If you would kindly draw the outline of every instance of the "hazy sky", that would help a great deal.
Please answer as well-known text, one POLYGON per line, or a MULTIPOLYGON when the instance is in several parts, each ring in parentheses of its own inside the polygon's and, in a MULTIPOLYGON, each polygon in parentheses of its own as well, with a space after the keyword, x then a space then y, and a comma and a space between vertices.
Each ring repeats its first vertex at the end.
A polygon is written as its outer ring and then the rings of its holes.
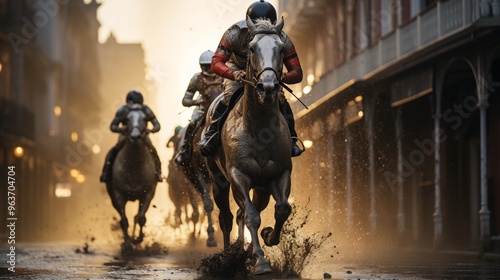
MULTIPOLYGON (((201 53, 209 49, 214 51, 224 31, 233 23, 244 18, 247 7, 256 0, 109 0, 103 0, 98 12, 98 18, 101 24, 99 40, 104 43, 111 30, 120 43, 133 43, 142 42, 145 52, 146 62, 157 81, 158 87, 158 99, 155 104, 157 117, 162 125, 162 129, 159 134, 160 145, 164 146, 172 134, 175 126, 179 124, 186 125, 191 115, 191 110, 184 111, 181 101, 189 81, 193 74, 200 71, 198 60, 201 53)), ((277 1, 268 1, 276 6, 277 1)), ((146 102, 151 103, 156 101, 146 99, 146 102)))

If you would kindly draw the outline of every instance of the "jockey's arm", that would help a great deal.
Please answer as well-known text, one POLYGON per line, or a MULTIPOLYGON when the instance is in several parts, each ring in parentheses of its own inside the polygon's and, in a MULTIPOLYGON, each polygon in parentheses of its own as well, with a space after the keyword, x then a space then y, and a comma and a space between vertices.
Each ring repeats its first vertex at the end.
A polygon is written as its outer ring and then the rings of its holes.
POLYGON ((194 106, 200 104, 204 101, 202 100, 194 100, 193 98, 195 94, 197 91, 197 83, 199 76, 198 74, 195 74, 191 79, 182 101, 182 105, 186 107, 194 106))
POLYGON ((153 124, 153 128, 149 131, 154 133, 159 131, 161 128, 161 126, 159 122, 153 112, 149 107, 145 105, 144 108, 144 113, 146 114, 146 118, 153 124))
POLYGON ((195 94, 194 92, 186 91, 186 92, 182 101, 182 105, 186 107, 189 107, 198 105, 202 103, 203 101, 204 100, 194 99, 193 98, 195 94))
POLYGON ((283 61, 286 68, 288 72, 283 74, 283 82, 287 84, 294 84, 302 82, 303 74, 300 62, 297 54, 294 48, 293 49, 285 53, 284 56, 283 61))
POLYGON ((236 80, 233 74, 233 70, 226 65, 226 63, 229 59, 233 51, 231 46, 227 42, 222 39, 220 42, 218 47, 213 57, 212 56, 211 68, 212 72, 220 76, 232 80, 236 80))
POLYGON ((153 127, 150 131, 154 133, 159 131, 161 128, 161 126, 159 122, 155 116, 151 121, 152 125, 153 123, 153 127))
POLYGON ((123 106, 116 112, 115 117, 111 123, 110 128, 111 131, 117 133, 122 133, 124 132, 126 128, 122 126, 120 126, 120 123, 124 124, 124 121, 127 115, 128 111, 128 107, 127 106, 123 106))

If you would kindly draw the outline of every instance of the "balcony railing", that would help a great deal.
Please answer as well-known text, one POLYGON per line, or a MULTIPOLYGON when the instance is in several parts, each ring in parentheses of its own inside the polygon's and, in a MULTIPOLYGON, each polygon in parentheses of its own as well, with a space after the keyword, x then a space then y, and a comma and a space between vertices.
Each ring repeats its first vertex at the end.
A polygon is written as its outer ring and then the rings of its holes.
MULTIPOLYGON (((333 71, 323 75, 318 83, 314 85, 309 95, 303 97, 303 101, 309 106, 331 92, 355 80, 365 80, 379 73, 384 69, 415 54, 428 51, 439 42, 458 34, 472 26, 483 27, 500 27, 500 0, 448 0, 439 1, 433 6, 419 14, 409 22, 398 27, 395 31, 384 37, 375 44, 361 52, 333 71)), ((292 104, 297 111, 303 108, 298 104, 292 104)), ((291 3, 285 8, 295 8, 291 3)), ((296 1, 287 1, 296 5, 296 1)), ((412 58, 413 62, 418 61, 412 58)))

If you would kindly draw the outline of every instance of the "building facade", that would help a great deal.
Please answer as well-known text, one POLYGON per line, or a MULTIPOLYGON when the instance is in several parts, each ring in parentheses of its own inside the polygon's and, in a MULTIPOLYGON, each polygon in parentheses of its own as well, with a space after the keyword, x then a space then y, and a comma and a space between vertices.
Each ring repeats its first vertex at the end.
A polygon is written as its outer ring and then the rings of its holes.
POLYGON ((306 79, 293 87, 296 94, 310 109, 305 109, 293 96, 289 97, 295 113, 299 135, 311 145, 306 153, 294 161, 294 185, 300 189, 313 190, 312 200, 322 201, 330 222, 341 232, 370 241, 374 239, 394 244, 397 235, 398 245, 421 248, 461 250, 483 252, 497 251, 500 234, 500 114, 500 1, 445 0, 441 1, 411 0, 372 0, 340 1, 310 0, 306 1, 280 0, 280 8, 285 20, 285 30, 293 40, 302 63, 306 79))
MULTIPOLYGON (((84 185, 93 167, 96 149, 88 139, 93 135, 85 132, 85 128, 98 125, 100 105, 99 85, 101 78, 97 61, 97 32, 99 25, 95 14, 99 5, 95 0, 86 4, 82 1, 43 0, 29 1, 1 0, 0 5, 0 150, 1 181, 7 182, 7 166, 14 166, 16 174, 15 183, 16 187, 15 194, 16 238, 20 241, 41 241, 45 238, 58 239, 56 232, 64 225, 60 221, 71 221, 79 203, 84 185)), ((0 203, 0 219, 6 220, 7 200, 3 194, 0 203)), ((6 241, 7 229, 3 227, 0 231, 2 243, 6 241)))

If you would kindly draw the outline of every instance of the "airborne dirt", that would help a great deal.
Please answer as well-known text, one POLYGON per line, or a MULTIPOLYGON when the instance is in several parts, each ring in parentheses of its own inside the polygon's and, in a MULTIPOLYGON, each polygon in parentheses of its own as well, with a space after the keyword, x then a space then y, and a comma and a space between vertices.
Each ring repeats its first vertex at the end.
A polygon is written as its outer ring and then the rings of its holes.
MULTIPOLYGON (((100 242, 99 237, 87 236, 79 244, 71 243, 32 243, 20 244, 16 248, 16 273, 8 272, 4 263, 0 264, 1 269, 0 279, 155 279, 228 279, 253 278, 253 260, 248 250, 248 243, 235 243, 227 250, 222 250, 221 244, 215 248, 206 248, 206 236, 194 238, 188 234, 178 234, 166 238, 150 237, 155 235, 153 231, 149 232, 145 241, 131 251, 124 252, 120 247, 121 238, 119 230, 115 229, 116 238, 114 242, 100 242)), ((290 222, 285 225, 282 244, 274 251, 264 245, 266 256, 272 265, 274 273, 258 277, 258 279, 269 279, 298 278, 303 265, 311 252, 320 247, 322 238, 300 236, 300 228, 307 223, 307 214, 297 221, 299 216, 290 220, 294 224, 298 222, 299 226, 293 226, 290 222)), ((6 251, 4 247, 0 251, 1 255, 5 255, 6 251)))

